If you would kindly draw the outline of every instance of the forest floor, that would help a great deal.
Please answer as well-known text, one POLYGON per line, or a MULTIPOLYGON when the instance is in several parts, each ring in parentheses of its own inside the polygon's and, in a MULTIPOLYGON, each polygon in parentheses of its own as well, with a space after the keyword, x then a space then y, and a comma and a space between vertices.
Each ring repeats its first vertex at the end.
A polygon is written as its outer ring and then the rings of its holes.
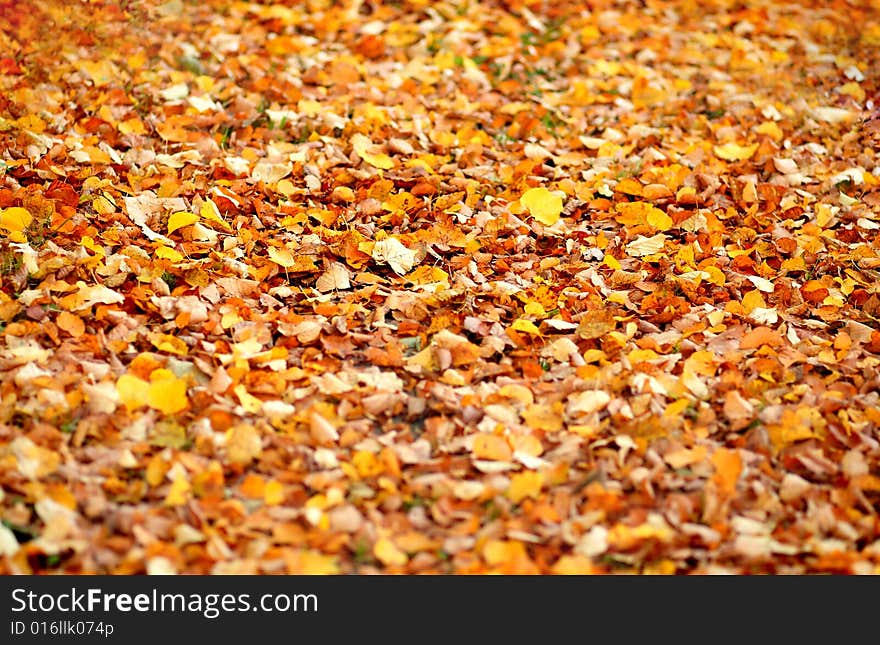
POLYGON ((880 4, 875 2, 501 1, 294 2, 0 0, 0 573, 48 573, 880 573, 880 4))

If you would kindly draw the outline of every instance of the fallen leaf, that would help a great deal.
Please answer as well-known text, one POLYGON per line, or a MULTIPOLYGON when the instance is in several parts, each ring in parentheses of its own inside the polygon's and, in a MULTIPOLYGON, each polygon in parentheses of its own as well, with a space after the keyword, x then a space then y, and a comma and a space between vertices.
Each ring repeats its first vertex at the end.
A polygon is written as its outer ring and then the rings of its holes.
POLYGON ((199 221, 199 216, 185 211, 178 211, 171 214, 168 219, 167 232, 169 235, 179 229, 195 223, 199 221))
POLYGON ((175 377, 173 373, 164 369, 157 369, 151 375, 151 380, 147 390, 147 404, 165 414, 174 414, 187 408, 189 404, 187 396, 187 388, 186 381, 175 377))
POLYGON ((738 451, 724 448, 720 448, 711 455, 711 460, 716 472, 713 478, 721 492, 726 495, 732 495, 735 489, 736 483, 739 478, 743 468, 742 459, 738 451))
POLYGON ((403 566, 408 562, 408 558, 405 553, 400 550, 392 541, 387 538, 381 538, 374 544, 373 552, 376 558, 381 562, 387 566, 403 566))
POLYGON ((749 159, 754 155, 758 148, 759 144, 753 144, 744 146, 731 142, 723 145, 718 145, 714 146, 713 151, 718 158, 728 161, 741 161, 749 159))
POLYGON ((557 192, 552 192, 544 187, 537 187, 525 191, 519 200, 528 210, 532 217, 546 226, 551 226, 557 222, 563 209, 563 201, 562 196, 557 192))
POLYGON ((644 257, 650 255, 656 254, 663 250, 667 238, 662 234, 658 234, 651 237, 646 237, 641 235, 637 236, 634 240, 627 244, 625 248, 628 255, 635 257, 644 257))
POLYGON ((407 273, 412 269, 416 262, 417 252, 407 247, 395 237, 390 237, 375 243, 372 250, 372 258, 379 263, 386 263, 399 275, 403 275, 407 273))
POLYGON ((74 338, 78 338, 85 333, 85 323, 81 318, 69 312, 61 311, 56 318, 56 323, 60 329, 64 330, 74 338))
POLYGON ((376 146, 369 138, 362 134, 357 133, 352 136, 351 140, 354 150, 363 161, 377 168, 385 170, 393 168, 395 164, 393 159, 384 153, 378 153, 372 152, 376 146))
POLYGON ((511 478, 511 482, 506 494, 510 500, 517 504, 528 498, 537 499, 540 493, 544 483, 544 476, 539 472, 526 471, 515 475, 511 478))
POLYGON ((319 276, 316 282, 316 289, 324 293, 337 290, 346 290, 351 288, 351 285, 348 268, 343 264, 338 262, 330 262, 324 273, 319 276))

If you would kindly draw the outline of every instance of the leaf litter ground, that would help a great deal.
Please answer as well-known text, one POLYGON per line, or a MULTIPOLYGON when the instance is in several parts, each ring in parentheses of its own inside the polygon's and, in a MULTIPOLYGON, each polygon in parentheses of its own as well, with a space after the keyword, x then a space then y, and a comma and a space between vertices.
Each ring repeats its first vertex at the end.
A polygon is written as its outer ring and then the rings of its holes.
POLYGON ((0 514, 0 570, 6 573, 876 573, 880 564, 880 320, 879 14, 877 2, 426 2, 78 2, 1 0, 0 5, 0 514))

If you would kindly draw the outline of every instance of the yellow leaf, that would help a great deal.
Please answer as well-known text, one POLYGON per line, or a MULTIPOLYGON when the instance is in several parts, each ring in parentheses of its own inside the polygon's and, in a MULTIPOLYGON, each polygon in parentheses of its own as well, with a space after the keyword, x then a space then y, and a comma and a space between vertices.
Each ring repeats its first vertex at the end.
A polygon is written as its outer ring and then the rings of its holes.
POLYGON ((524 308, 525 313, 538 317, 543 318, 547 316, 547 313, 544 307, 540 302, 536 302, 532 301, 527 303, 524 308))
POLYGON ((156 334, 150 338, 153 345, 159 350, 178 355, 186 355, 188 352, 188 347, 184 341, 177 337, 169 334, 156 334))
POLYGON ((159 246, 155 252, 157 258, 170 260, 171 262, 176 263, 181 262, 184 256, 174 249, 164 246, 159 246))
POLYGON ((639 181, 630 177, 621 179, 614 188, 614 192, 622 193, 637 196, 641 196, 643 192, 643 186, 639 181))
POLYGON ((390 212, 400 213, 409 209, 418 204, 420 200, 417 197, 406 191, 402 191, 391 195, 382 203, 382 208, 390 212))
POLYGON ((768 121, 759 125, 755 130, 758 134, 764 134, 776 141, 781 141, 784 136, 784 132, 782 130, 775 122, 768 121))
POLYGON ((143 135, 147 133, 146 129, 142 121, 137 116, 118 123, 118 129, 121 134, 128 134, 143 135))
POLYGON ((695 204, 697 200, 697 197, 695 188, 690 186, 681 186, 676 193, 676 201, 680 204, 695 204))
POLYGON ((386 538, 381 538, 375 543, 373 551, 376 558, 386 566, 404 566, 408 561, 406 554, 401 551, 392 541, 386 538))
POLYGON ((276 480, 270 480, 265 486, 263 495, 264 501, 267 505, 279 505, 284 499, 284 489, 282 484, 276 480))
POLYGON ((544 403, 536 403, 527 407, 521 414, 526 425, 533 430, 539 430, 545 432, 559 432, 563 427, 563 420, 562 415, 563 407, 561 403, 556 402, 552 404, 544 403))
POLYGON ((209 197, 203 203, 200 209, 200 214, 202 218, 219 224, 228 230, 231 230, 231 226, 221 217, 218 207, 209 197))
POLYGON ((384 468, 380 461, 376 457, 373 453, 364 450, 356 451, 352 457, 351 462, 357 471, 359 476, 364 478, 377 476, 383 472, 384 468))
POLYGON ((357 133, 351 139, 354 150, 363 161, 379 169, 389 169, 394 167, 394 160, 386 154, 380 153, 377 154, 369 152, 374 146, 373 142, 363 134, 357 133))
POLYGON ((90 61, 83 60, 77 63, 77 67, 88 76, 95 86, 101 86, 106 85, 119 78, 119 72, 113 63, 108 60, 90 61))
POLYGON ((654 208, 647 214, 647 223, 657 230, 664 231, 672 227, 673 223, 672 218, 662 211, 660 209, 654 208))
POLYGON ((522 542, 507 540, 498 540, 497 539, 487 541, 482 552, 483 557, 489 565, 493 566, 528 557, 525 546, 522 542))
POLYGON ((857 82, 849 82, 837 88, 837 92, 850 96, 860 103, 864 101, 866 97, 865 91, 857 82))
POLYGON ((285 196, 286 197, 290 197, 296 190, 295 186, 290 180, 286 179, 281 179, 277 184, 275 188, 276 192, 285 196))
POLYGON ((511 437, 515 453, 521 455, 528 455, 534 457, 540 456, 543 452, 543 445, 540 439, 533 435, 529 434, 525 435, 515 435, 511 437))
POLYGON ((408 553, 415 553, 425 551, 435 551, 442 546, 442 542, 438 540, 430 538, 417 531, 408 531, 410 532, 395 536, 395 542, 399 548, 408 553))
POLYGON ((32 216, 27 209, 20 207, 13 207, 0 210, 0 227, 6 231, 12 233, 17 232, 21 232, 29 226, 33 220, 32 216))
POLYGON ((644 76, 638 75, 633 81, 631 92, 631 99, 634 106, 637 110, 650 106, 659 104, 665 101, 668 95, 666 91, 661 88, 651 84, 649 80, 644 76))
POLYGON ((149 461, 145 470, 145 479, 150 486, 155 487, 161 484, 164 480, 166 474, 169 470, 171 466, 160 454, 156 454, 149 461))
POLYGON ((555 575, 589 575, 598 573, 602 570, 595 566, 589 558, 581 555, 564 555, 552 566, 551 573, 555 575))
POLYGON ((176 230, 193 224, 199 221, 199 216, 195 214, 184 211, 179 211, 171 214, 168 220, 168 229, 167 231, 169 235, 176 230))
POLYGON ((511 478, 511 482, 506 494, 509 499, 517 504, 529 497, 537 500, 544 482, 543 474, 539 472, 527 471, 515 475, 511 478))
POLYGON ((429 284, 449 282, 449 274, 438 267, 430 266, 421 266, 412 271, 407 277, 407 281, 416 284, 429 284))
POLYGON ((285 555, 285 560, 287 567, 288 573, 299 575, 334 575, 339 573, 339 567, 335 557, 330 555, 325 555, 319 552, 303 550, 285 555))
POLYGON ((621 523, 613 526, 609 531, 607 537, 608 543, 618 549, 628 550, 647 540, 656 540, 662 542, 668 542, 673 538, 674 533, 665 522, 655 524, 647 523, 632 527, 621 523))
POLYGON ((733 249, 731 248, 727 249, 727 255, 731 260, 735 260, 737 258, 742 255, 747 255, 753 251, 758 247, 753 247, 746 249, 733 249))
POLYGON ((603 263, 610 268, 614 270, 618 270, 622 269, 622 266, 618 260, 613 256, 607 253, 606 253, 603 259, 603 263))
POLYGON ((292 252, 285 247, 278 248, 271 245, 268 249, 268 253, 269 259, 284 268, 290 268, 296 265, 297 261, 292 252))
POLYGON ((262 409, 262 401, 248 392, 246 386, 242 384, 238 384, 233 390, 245 411, 249 413, 259 413, 262 409))
POLYGON ((741 303, 746 313, 747 314, 751 313, 754 309, 759 307, 763 308, 767 306, 759 290, 752 290, 745 294, 742 299, 741 303))
POLYGON ((177 378, 170 370, 158 369, 151 374, 151 381, 147 389, 147 402, 149 406, 166 414, 173 414, 181 411, 189 405, 186 393, 186 384, 185 380, 177 378))
POLYGON ((38 133, 43 133, 46 127, 45 122, 38 116, 34 114, 26 115, 20 118, 15 122, 20 129, 38 133))
POLYGON ((128 374, 124 374, 117 379, 116 388, 120 399, 129 411, 131 411, 148 404, 148 392, 149 384, 145 381, 135 376, 128 374))
POLYGON ((804 407, 797 410, 785 410, 779 423, 767 424, 767 431, 774 450, 778 451, 798 441, 809 439, 817 436, 813 428, 820 414, 817 409, 804 407))
POLYGON ((718 286, 724 286, 726 279, 725 275, 722 270, 717 267, 713 265, 707 265, 703 267, 702 266, 702 270, 710 274, 709 282, 710 282, 718 286))
POLYGON ((690 404, 690 400, 686 398, 681 398, 667 405, 663 412, 663 416, 670 419, 678 418, 687 408, 690 404))
POLYGON ((678 469, 685 468, 695 463, 701 462, 705 457, 708 451, 707 446, 697 446, 692 449, 681 448, 666 453, 663 457, 667 464, 674 469, 678 469))
POLYGON ((406 359, 406 363, 407 369, 416 369, 426 371, 431 371, 437 368, 437 362, 435 356, 435 352, 433 347, 429 346, 406 359))
POLYGON ((686 368, 696 374, 707 376, 713 376, 716 371, 716 366, 718 359, 715 353, 709 350, 700 350, 692 353, 686 360, 685 363, 686 368))
POLYGON ((533 335, 540 336, 541 334, 540 330, 535 324, 528 320, 520 318, 515 321, 511 326, 513 330, 526 333, 533 335))
POLYGON ((654 360, 658 358, 658 354, 650 349, 644 349, 638 348, 631 351, 627 356, 628 361, 633 364, 654 360))
POLYGON ((552 192, 544 187, 530 188, 521 196, 520 201, 522 205, 526 207, 532 216, 541 223, 547 226, 551 226, 557 222, 563 209, 563 203, 562 196, 556 192, 552 192))
POLYGON ((716 156, 727 161, 740 161, 748 159, 752 157, 758 148, 758 143, 747 146, 741 146, 735 143, 731 142, 720 146, 716 145, 713 149, 716 156))
POLYGON ((179 506, 185 504, 191 490, 191 486, 189 482, 181 476, 173 481, 164 502, 165 506, 179 506))

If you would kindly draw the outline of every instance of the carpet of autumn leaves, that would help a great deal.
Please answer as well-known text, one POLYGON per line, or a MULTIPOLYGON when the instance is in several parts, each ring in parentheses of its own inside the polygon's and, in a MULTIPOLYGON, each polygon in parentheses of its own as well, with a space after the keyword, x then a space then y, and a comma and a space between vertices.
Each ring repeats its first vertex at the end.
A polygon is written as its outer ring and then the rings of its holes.
POLYGON ((879 2, 708 2, 685 0, 297 2, 0 0, 0 573, 880 573, 880 85, 879 2))

